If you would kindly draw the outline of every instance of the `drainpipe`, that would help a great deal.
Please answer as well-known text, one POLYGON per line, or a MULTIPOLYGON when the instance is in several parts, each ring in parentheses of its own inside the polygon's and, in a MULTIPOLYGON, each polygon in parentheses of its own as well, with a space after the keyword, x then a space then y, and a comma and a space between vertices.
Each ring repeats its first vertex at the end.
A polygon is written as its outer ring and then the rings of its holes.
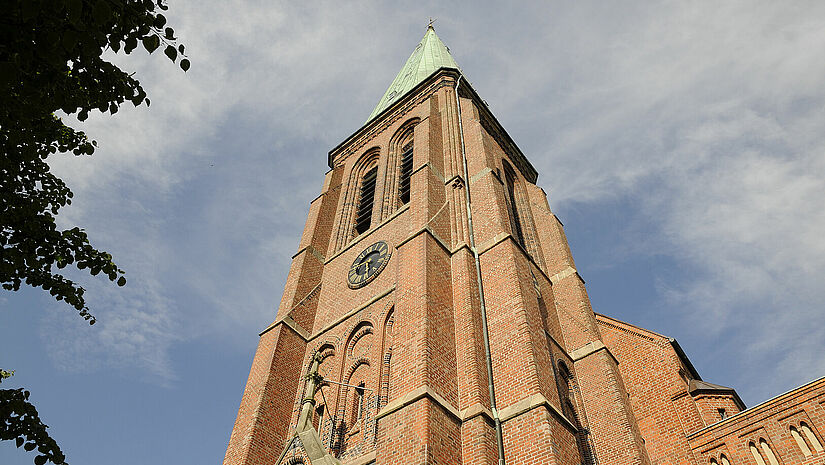
POLYGON ((460 102, 458 91, 463 76, 460 72, 455 88, 455 96, 458 113, 458 121, 460 136, 464 176, 466 184, 465 195, 467 207, 470 248, 474 257, 477 280, 477 284, 480 301, 481 318, 488 380, 488 385, 492 415, 494 420, 498 453, 498 465, 505 465, 502 427, 496 404, 489 334, 483 285, 481 275, 480 258, 475 244, 470 191, 470 182, 466 154, 460 102))

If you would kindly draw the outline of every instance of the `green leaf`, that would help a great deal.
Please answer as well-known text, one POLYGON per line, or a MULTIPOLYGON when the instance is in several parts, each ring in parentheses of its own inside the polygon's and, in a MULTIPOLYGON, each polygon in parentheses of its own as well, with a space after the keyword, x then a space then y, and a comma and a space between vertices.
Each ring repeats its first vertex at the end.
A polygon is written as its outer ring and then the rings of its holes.
POLYGON ((121 287, 125 285, 126 283, 126 278, 122 276, 117 280, 117 285, 121 287))
POLYGON ((68 13, 68 17, 69 21, 73 24, 77 24, 81 21, 82 5, 82 0, 69 0, 67 6, 68 13))
POLYGON ((37 444, 33 442, 29 442, 24 445, 24 450, 29 451, 29 452, 35 449, 36 445, 37 444))
POLYGON ((164 15, 160 14, 158 14, 155 18, 153 22, 153 26, 159 29, 164 27, 167 21, 164 15))
POLYGON ((180 44, 178 47, 178 52, 179 50, 180 54, 184 54, 184 48, 185 48, 183 44, 180 44))
POLYGON ((182 61, 181 59, 180 65, 181 69, 185 72, 189 69, 191 65, 189 60, 187 59, 183 59, 182 61))
POLYGON ((35 457, 34 462, 35 465, 43 465, 45 464, 47 460, 47 456, 43 455, 39 455, 35 457))
POLYGON ((24 439, 21 437, 17 437, 15 440, 17 449, 23 445, 24 439))
POLYGON ((131 53, 137 46, 137 38, 132 36, 133 37, 128 37, 125 41, 125 45, 124 50, 127 54, 131 53))
POLYGON ((39 6, 40 6, 37 2, 31 1, 22 2, 22 19, 27 22, 34 18, 38 14, 39 6))
POLYGON ((76 32, 71 29, 67 29, 63 34, 61 42, 64 50, 71 53, 77 44, 78 40, 78 36, 76 32))
POLYGON ((172 40, 174 40, 174 30, 170 27, 166 27, 164 33, 165 31, 165 38, 172 40))
POLYGON ((95 20, 99 24, 103 24, 109 21, 112 15, 111 9, 108 4, 105 0, 98 0, 93 7, 92 14, 95 20))
POLYGON ((177 50, 172 46, 170 45, 165 48, 164 53, 168 56, 170 60, 175 61, 177 57, 177 50))
POLYGON ((160 40, 158 36, 154 35, 143 37, 142 41, 144 48, 150 53, 154 52, 158 48, 160 44, 160 40))

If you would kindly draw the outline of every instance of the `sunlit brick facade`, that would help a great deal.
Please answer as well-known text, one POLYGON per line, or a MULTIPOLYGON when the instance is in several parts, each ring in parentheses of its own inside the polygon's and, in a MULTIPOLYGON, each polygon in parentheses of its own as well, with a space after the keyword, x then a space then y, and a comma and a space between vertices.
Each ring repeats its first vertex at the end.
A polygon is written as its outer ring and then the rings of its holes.
POLYGON ((594 312, 559 222, 537 182, 536 171, 463 76, 431 27, 366 124, 329 153, 329 168, 319 196, 311 202, 307 222, 291 267, 275 322, 263 330, 224 461, 224 465, 305 464, 527 464, 592 465, 669 464, 760 465, 825 463, 822 432, 825 428, 825 380, 819 380, 746 411, 735 390, 703 381, 674 340, 594 312), (382 243, 389 247, 384 256, 368 247, 382 243))

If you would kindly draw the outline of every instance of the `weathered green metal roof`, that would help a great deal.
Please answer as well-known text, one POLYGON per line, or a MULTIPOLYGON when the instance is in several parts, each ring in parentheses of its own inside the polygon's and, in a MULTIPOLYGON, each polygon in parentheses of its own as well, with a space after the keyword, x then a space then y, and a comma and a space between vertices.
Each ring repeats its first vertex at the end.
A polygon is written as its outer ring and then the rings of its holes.
POLYGON ((367 120, 367 123, 393 103, 401 98, 416 86, 440 68, 446 68, 461 69, 450 54, 448 49, 435 33, 434 29, 430 26, 422 39, 391 84, 367 120))

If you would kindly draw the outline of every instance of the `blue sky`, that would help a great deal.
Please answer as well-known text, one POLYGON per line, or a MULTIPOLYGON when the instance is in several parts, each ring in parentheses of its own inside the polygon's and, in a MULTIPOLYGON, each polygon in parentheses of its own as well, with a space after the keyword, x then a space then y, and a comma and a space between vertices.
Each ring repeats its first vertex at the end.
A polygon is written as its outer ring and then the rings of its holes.
MULTIPOLYGON (((587 283, 595 310, 678 339, 705 380, 735 387, 749 406, 825 374, 825 239, 825 4, 821 2, 521 2, 503 9, 501 2, 473 2, 471 6, 426 1, 413 4, 316 2, 311 4, 207 0, 171 2, 169 16, 194 64, 186 75, 162 57, 141 52, 113 58, 144 83, 153 105, 71 122, 101 143, 94 157, 55 157, 52 165, 76 193, 74 204, 60 213, 63 226, 84 226, 97 246, 112 253, 130 281, 125 288, 77 273, 98 323, 90 328, 69 307, 36 290, 0 294, 3 323, 0 366, 17 372, 3 387, 24 386, 73 464, 221 463, 260 331, 273 320, 292 255, 296 250, 310 201, 320 192, 328 151, 359 128, 424 33, 429 17, 470 81, 539 172, 551 206, 564 223, 579 270, 587 283)), ((31 464, 32 456, 0 442, 0 464, 31 464)))

